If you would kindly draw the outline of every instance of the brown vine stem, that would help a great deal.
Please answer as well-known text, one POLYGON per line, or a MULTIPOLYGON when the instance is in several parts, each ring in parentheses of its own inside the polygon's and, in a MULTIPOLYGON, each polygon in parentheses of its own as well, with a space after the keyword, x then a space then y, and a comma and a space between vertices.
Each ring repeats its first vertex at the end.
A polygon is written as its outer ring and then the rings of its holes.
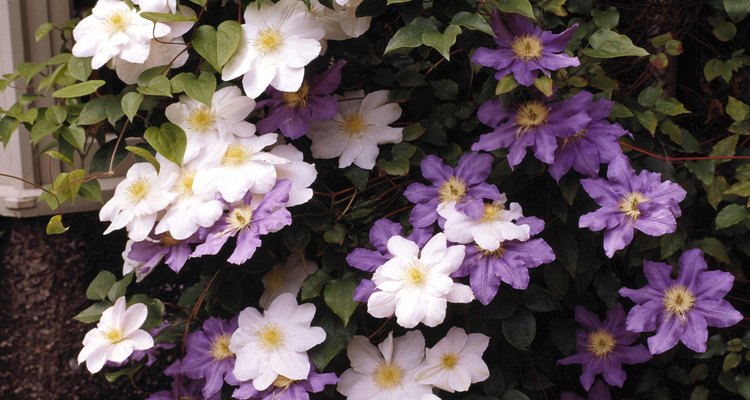
MULTIPOLYGON (((185 354, 185 350, 187 337, 190 331, 190 325, 193 319, 196 317, 199 310, 203 303, 204 299, 220 272, 220 270, 217 270, 207 284, 196 301, 185 323, 185 328, 183 333, 180 358, 183 359, 185 354)), ((181 398, 181 374, 177 374, 177 398, 181 398)))
POLYGON ((350 200, 349 201, 344 209, 341 213, 336 219, 337 222, 341 220, 344 216, 350 209, 358 192, 356 189, 355 189, 351 196, 350 200))
POLYGON ((691 161, 718 160, 750 160, 750 156, 707 156, 685 157, 673 157, 666 155, 665 156, 654 153, 647 150, 624 142, 620 142, 620 145, 627 148, 668 163, 691 161))

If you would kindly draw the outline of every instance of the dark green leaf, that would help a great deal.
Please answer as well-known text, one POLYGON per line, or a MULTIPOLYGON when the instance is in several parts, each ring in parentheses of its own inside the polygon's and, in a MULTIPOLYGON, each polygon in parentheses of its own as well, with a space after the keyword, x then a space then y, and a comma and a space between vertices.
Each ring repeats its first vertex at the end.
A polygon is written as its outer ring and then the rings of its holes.
POLYGON ((88 81, 79 83, 69 86, 63 88, 53 92, 52 96, 56 98, 69 98, 85 96, 95 92, 95 91, 107 82, 103 80, 92 80, 88 81))
POLYGON ((170 123, 164 123, 161 128, 151 127, 147 129, 144 135, 144 139, 158 152, 167 159, 181 166, 185 150, 187 140, 185 132, 177 125, 170 123))
POLYGON ((93 323, 98 322, 100 318, 102 313, 107 309, 112 306, 110 303, 102 302, 97 302, 79 313, 73 317, 73 319, 83 323, 93 323))
POLYGON ((633 44, 631 40, 627 36, 607 30, 602 30, 595 33, 589 37, 589 43, 591 47, 584 49, 584 54, 590 57, 597 58, 610 58, 634 56, 638 57, 650 55, 646 50, 633 44))
POLYGON ((536 334, 536 322, 532 313, 522 308, 521 310, 509 318, 502 321, 502 327, 503 335, 510 344, 521 350, 527 350, 528 347, 534 339, 536 334))
POLYGON ((143 100, 143 94, 136 92, 130 92, 125 94, 122 98, 121 103, 121 107, 124 113, 127 117, 129 121, 133 122, 133 118, 137 113, 139 108, 143 100))
POLYGON ((114 303, 119 298, 125 295, 127 288, 131 282, 133 278, 134 273, 131 272, 123 277, 123 279, 119 280, 112 285, 107 293, 107 297, 110 301, 114 303))
POLYGON ((716 215, 715 224, 717 230, 733 226, 746 220, 750 215, 747 209, 744 205, 734 204, 730 204, 725 207, 716 215))
POLYGON ((355 275, 351 274, 340 279, 331 281, 325 286, 324 295, 323 295, 326 305, 343 321, 344 325, 348 324, 350 318, 359 304, 353 300, 354 291, 360 281, 355 275))
POLYGON ((110 289, 114 285, 116 281, 115 275, 108 271, 102 269, 89 285, 86 291, 86 297, 91 300, 105 300, 110 289))

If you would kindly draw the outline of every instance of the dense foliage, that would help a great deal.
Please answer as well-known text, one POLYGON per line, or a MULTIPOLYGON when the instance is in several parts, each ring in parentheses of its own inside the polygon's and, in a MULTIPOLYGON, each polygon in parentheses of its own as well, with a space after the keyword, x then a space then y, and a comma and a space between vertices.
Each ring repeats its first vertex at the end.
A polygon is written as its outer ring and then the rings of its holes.
MULTIPOLYGON (((42 63, 26 63, 0 81, 0 88, 25 83, 29 91, 0 118, 0 141, 6 143, 19 126, 28 129, 41 157, 52 157, 67 167, 41 195, 52 209, 79 198, 103 202, 100 218, 128 231, 122 279, 102 270, 84 294, 94 303, 74 318, 96 326, 86 336, 78 361, 109 379, 167 374, 164 388, 147 388, 153 399, 194 398, 293 399, 310 398, 460 399, 750 398, 750 330, 744 317, 750 299, 744 266, 750 262, 750 55, 744 54, 750 39, 750 3, 740 0, 618 2, 582 0, 255 0, 98 0, 93 11, 62 26, 42 25, 36 35, 60 34, 66 44, 60 54, 42 63), (104 199, 97 179, 125 174, 111 199, 104 199), (177 281, 177 290, 143 292, 141 280, 177 281), (49 106, 36 106, 41 97, 53 98, 49 106)), ((62 234, 74 218, 56 214, 47 225, 49 234, 62 234)))

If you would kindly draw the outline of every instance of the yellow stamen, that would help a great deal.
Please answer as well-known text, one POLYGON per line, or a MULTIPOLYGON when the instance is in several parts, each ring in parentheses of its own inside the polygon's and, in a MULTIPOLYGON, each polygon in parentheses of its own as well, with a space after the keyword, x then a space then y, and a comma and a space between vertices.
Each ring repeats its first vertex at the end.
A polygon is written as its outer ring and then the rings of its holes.
POLYGON ((231 358, 235 356, 233 352, 229 348, 230 341, 231 335, 227 333, 223 333, 215 338, 210 347, 210 354, 214 360, 219 361, 231 358))
POLYGON ((455 368, 458 362, 458 358, 457 354, 453 353, 446 353, 441 356, 441 364, 443 368, 447 370, 451 370, 455 368))
POLYGON ((186 171, 182 171, 175 185, 177 191, 180 195, 184 197, 190 197, 193 193, 193 182, 197 171, 184 170, 186 171))
POLYGON ((118 328, 114 328, 107 332, 106 337, 108 341, 112 344, 116 344, 120 342, 125 339, 122 337, 122 333, 118 328))
POLYGON ((299 90, 295 92, 282 92, 282 98, 284 102, 288 107, 293 108, 302 108, 307 106, 309 90, 309 85, 307 81, 303 81, 303 83, 299 90))
POLYGON ((550 111, 541 101, 533 100, 525 103, 519 106, 516 111, 516 119, 515 121, 518 128, 517 136, 525 133, 529 130, 547 123, 547 119, 550 111))
POLYGON ((266 288, 268 290, 274 291, 280 289, 285 281, 286 276, 285 272, 283 268, 274 268, 266 275, 264 279, 266 288))
POLYGON ((240 144, 235 143, 230 145, 225 152, 220 163, 224 166, 240 166, 244 164, 250 156, 251 152, 248 148, 240 144))
POLYGON ((235 208, 227 217, 228 228, 236 232, 246 228, 251 224, 253 215, 253 210, 249 205, 235 208))
POLYGON ((289 388, 295 381, 295 380, 290 379, 280 374, 272 384, 272 386, 284 389, 285 390, 289 388))
POLYGON ((269 323, 259 330, 258 337, 261 346, 265 349, 269 351, 277 349, 283 345, 284 341, 284 332, 277 324, 269 323))
POLYGON ((664 292, 663 301, 664 307, 668 314, 678 317, 683 323, 686 322, 687 314, 695 305, 695 296, 692 291, 685 286, 680 284, 677 284, 670 287, 664 292))
POLYGON ((144 199, 148 194, 150 190, 150 180, 147 178, 139 178, 134 181, 127 187, 128 197, 132 203, 138 203, 144 199))
POLYGON ((165 232, 160 236, 159 240, 162 247, 174 246, 180 243, 180 241, 173 238, 171 234, 169 232, 165 232))
POLYGON ((608 331, 604 329, 599 329, 589 334, 588 339, 588 351, 595 356, 599 358, 607 358, 608 355, 614 351, 617 342, 612 334, 608 331))
POLYGON ((254 44, 257 50, 262 53, 271 53, 277 51, 283 42, 283 36, 279 30, 270 26, 259 31, 258 35, 254 42, 254 44))
POLYGON ((495 250, 487 250, 477 245, 477 249, 481 252, 480 258, 483 257, 491 257, 498 258, 502 257, 503 254, 505 250, 501 243, 501 245, 495 250))
POLYGON ((127 27, 129 20, 126 12, 119 11, 115 11, 105 18, 105 20, 111 32, 123 32, 127 27))
POLYGON ((205 105, 202 105, 193 110, 187 119, 187 125, 194 131, 200 133, 205 133, 211 129, 214 126, 216 118, 214 111, 209 107, 205 105))
POLYGON ((485 222, 492 222, 498 219, 503 210, 503 206, 499 204, 484 204, 483 214, 480 221, 485 222))
POLYGON ((512 50, 517 58, 527 62, 531 60, 537 60, 542 56, 543 46, 542 42, 540 41, 538 37, 531 35, 525 35, 521 36, 516 36, 511 45, 512 50))
POLYGON ((415 259, 407 268, 405 273, 405 277, 406 281, 410 286, 419 287, 424 286, 426 279, 426 274, 425 268, 419 261, 415 259))
POLYGON ((340 129, 348 135, 352 136, 356 136, 362 133, 368 128, 370 124, 366 123, 362 115, 358 113, 356 113, 344 117, 340 129))
POLYGON ((463 198, 466 193, 466 185, 464 181, 452 175, 447 181, 442 184, 438 190, 440 202, 459 202, 463 198))
POLYGON ((572 136, 564 138, 563 139, 562 147, 564 147, 570 143, 578 141, 584 137, 585 137, 587 133, 587 129, 583 129, 572 136))
POLYGON ((644 195, 638 192, 632 192, 623 198, 622 198, 618 206, 620 211, 626 214, 626 216, 635 221, 640 217, 641 213, 638 207, 639 204, 650 200, 644 196, 644 195))
POLYGON ((377 387, 382 390, 389 390, 401 385, 404 374, 403 370, 396 364, 388 363, 381 363, 373 372, 372 378, 377 387))

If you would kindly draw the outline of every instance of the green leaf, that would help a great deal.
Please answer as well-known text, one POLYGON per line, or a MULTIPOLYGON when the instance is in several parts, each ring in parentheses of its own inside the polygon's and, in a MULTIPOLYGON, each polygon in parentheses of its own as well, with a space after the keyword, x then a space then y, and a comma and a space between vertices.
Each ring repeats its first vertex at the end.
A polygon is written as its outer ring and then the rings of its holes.
POLYGON ((705 238, 699 242, 699 247, 707 254, 713 257, 717 260, 721 262, 726 264, 730 264, 731 262, 728 251, 726 247, 722 242, 715 238, 705 238))
POLYGON ((663 84, 657 84, 659 85, 650 86, 642 90, 639 94, 637 100, 639 104, 645 107, 651 107, 655 105, 657 101, 663 94, 663 84))
POLYGON ((734 38, 736 34, 737 30, 735 24, 728 21, 723 21, 715 26, 712 31, 715 37, 721 41, 727 42, 734 38))
MULTIPOLYGON (((93 173, 100 172, 108 172, 110 164, 117 143, 117 139, 112 139, 96 151, 89 165, 89 172, 93 173)), ((116 147, 116 151, 112 165, 112 168, 115 168, 124 160, 128 153, 122 144, 116 147)))
MULTIPOLYGON (((736 134, 723 139, 715 144, 709 156, 716 157, 731 156, 735 155, 737 145, 740 135, 736 134)), ((729 160, 716 160, 715 163, 719 164, 731 161, 729 160)))
POLYGON ((429 81, 437 98, 443 100, 454 100, 457 98, 459 90, 457 83, 452 80, 448 79, 441 79, 439 80, 429 81))
POLYGON ((83 153, 86 140, 86 134, 84 129, 78 126, 71 126, 67 127, 62 127, 61 132, 61 136, 67 143, 71 144, 74 148, 83 153))
POLYGON ((508 390, 504 392, 501 398, 501 400, 531 400, 528 396, 521 392, 515 389, 508 389, 508 390))
POLYGON ((388 54, 395 50, 403 48, 414 48, 423 44, 423 34, 427 32, 433 31, 437 32, 437 29, 432 21, 422 17, 417 17, 408 24, 398 30, 390 40, 386 47, 384 54, 388 54))
POLYGON ((656 100, 655 107, 656 111, 670 116, 674 116, 689 113, 682 103, 675 99, 670 97, 660 97, 656 100))
POLYGON ((535 20, 536 18, 533 12, 531 4, 529 0, 498 0, 496 3, 499 9, 504 12, 509 13, 513 13, 522 15, 530 19, 535 20))
POLYGON ((152 127, 147 129, 144 135, 144 139, 158 152, 167 159, 178 165, 181 165, 185 150, 187 141, 185 132, 177 125, 170 123, 164 123, 160 128, 152 127))
POLYGON ((590 48, 584 49, 584 54, 590 57, 597 58, 611 58, 633 56, 646 56, 650 54, 644 49, 634 45, 629 37, 607 30, 601 30, 594 33, 589 39, 590 48))
POLYGON ((119 298, 125 295, 127 288, 133 279, 134 273, 132 272, 126 275, 120 280, 114 283, 110 288, 107 293, 107 297, 111 302, 115 302, 119 298))
POLYGON ((107 82, 103 80, 90 80, 92 81, 81 82, 58 90, 53 92, 52 96, 56 98, 71 98, 84 96, 95 92, 95 91, 107 82))
POLYGON ((648 111, 643 112, 636 112, 636 116, 638 120, 645 129, 654 136, 658 121, 656 116, 654 112, 648 111))
POLYGON ((159 75, 150 80, 146 86, 139 86, 136 91, 146 95, 169 97, 172 97, 171 86, 169 79, 165 76, 159 75))
POLYGON ((61 153, 57 151, 51 150, 47 151, 43 153, 57 160, 65 162, 68 166, 72 166, 73 164, 72 160, 68 157, 61 153))
POLYGON ((140 12, 139 15, 144 18, 150 21, 155 22, 186 22, 197 21, 197 18, 195 16, 191 16, 180 14, 163 13, 155 12, 140 12))
POLYGON ((567 0, 544 0, 542 4, 542 9, 547 12, 550 12, 560 17, 567 16, 567 12, 564 6, 567 0))
POLYGON ((691 173, 692 173, 702 181, 705 185, 711 185, 714 179, 715 173, 715 162, 711 160, 701 160, 699 161, 689 161, 685 163, 685 165, 691 173))
MULTIPOLYGON (((750 400, 750 376, 744 375, 735 375, 735 381, 739 394, 746 400, 750 400)), ((706 391, 707 395, 708 393, 707 389, 706 391)))
POLYGON ((723 0, 724 7, 726 11, 729 16, 734 22, 738 22, 745 18, 750 12, 750 3, 746 0, 723 0))
POLYGON ((633 116, 633 114, 629 108, 618 102, 615 102, 611 112, 610 113, 609 118, 628 118, 633 116))
POLYGON ((32 126, 31 133, 31 142, 34 144, 38 143, 44 137, 51 134, 61 128, 61 125, 55 123, 55 122, 44 119, 38 121, 32 126))
MULTIPOLYGON (((707 200, 709 204, 713 208, 717 211, 719 203, 723 200, 723 196, 729 186, 725 178, 719 175, 714 177, 713 181, 709 186, 704 183, 704 187, 707 193, 707 200)), ((750 182, 749 183, 748 188, 750 191, 750 182)), ((750 192, 749 190, 747 196, 750 196, 750 192)))
POLYGON ((79 313, 73 317, 73 319, 83 323, 94 323, 99 321, 103 312, 112 306, 110 303, 102 302, 97 302, 79 313))
POLYGON ((339 224, 335 224, 331 229, 327 230, 324 234, 324 240, 329 243, 341 245, 346 237, 346 231, 343 225, 339 224))
POLYGON ((119 370, 111 372, 105 372, 105 379, 110 383, 114 382, 121 377, 132 378, 136 372, 142 368, 144 364, 143 361, 119 370))
POLYGON ((126 146, 125 149, 133 153, 153 165, 157 172, 157 174, 160 170, 160 164, 156 158, 147 150, 141 147, 135 146, 126 146))
POLYGON ((7 116, 5 116, 0 119, 0 142, 2 142, 3 146, 7 146, 14 131, 15 132, 19 125, 19 121, 17 119, 7 116))
POLYGON ((346 348, 347 345, 352 339, 356 329, 356 325, 353 320, 346 328, 339 320, 329 313, 325 313, 319 312, 313 324, 322 328, 326 333, 326 340, 319 345, 311 349, 309 353, 311 359, 318 369, 323 370, 333 358, 346 348))
POLYGON ((730 95, 726 109, 726 113, 735 121, 744 121, 750 118, 750 106, 739 100, 731 96, 730 95))
POLYGON ((503 334, 510 344, 521 350, 527 350, 528 346, 533 342, 536 334, 536 324, 535 319, 532 313, 525 309, 521 309, 521 310, 509 318, 503 320, 501 325, 503 334))
POLYGON ((661 259, 665 259, 670 256, 677 252, 685 244, 686 236, 685 232, 681 230, 677 230, 677 231, 671 234, 661 236, 660 241, 661 259))
POLYGON ((181 73, 172 80, 173 84, 176 81, 181 87, 184 92, 191 98, 204 104, 210 106, 217 86, 216 80, 213 73, 203 72, 197 77, 191 73, 181 73))
POLYGON ((347 325, 351 316, 354 312, 359 304, 353 300, 354 291, 360 281, 355 275, 349 274, 340 279, 331 281, 325 286, 324 295, 323 295, 326 305, 343 321, 344 325, 347 325))
POLYGON ((107 116, 106 111, 107 104, 109 99, 106 97, 98 97, 92 99, 85 104, 78 117, 77 124, 80 125, 92 125, 100 122, 106 119, 107 116))
POLYGON ((534 86, 541 91, 544 95, 548 97, 553 94, 553 83, 551 78, 545 75, 541 75, 541 76, 534 79, 534 86))
POLYGON ((417 147, 411 144, 404 142, 395 144, 391 150, 391 153, 394 160, 398 159, 401 160, 408 160, 417 152, 417 147))
POLYGON ((422 125, 417 123, 418 124, 413 124, 406 126, 403 130, 403 141, 412 141, 417 139, 425 133, 425 129, 422 125))
POLYGON ((391 161, 385 161, 382 165, 385 172, 390 175, 397 176, 404 176, 408 173, 409 169, 409 162, 406 160, 393 160, 391 161))
POLYGON ((355 11, 355 15, 357 18, 366 17, 374 17, 383 14, 387 8, 387 4, 385 0, 363 0, 357 7, 355 11))
POLYGON ((512 74, 508 74, 502 78, 498 82, 495 89, 495 94, 498 95, 508 93, 514 90, 518 86, 517 82, 512 74))
MULTIPOLYGON (((522 292, 523 304, 530 310, 534 312, 548 312, 561 309, 561 306, 558 300, 553 296, 551 292, 535 284, 530 284, 527 289, 522 292)), ((564 270, 562 275, 565 275, 564 270)))
POLYGON ((618 25, 620 16, 618 11, 615 7, 609 6, 605 10, 594 9, 591 11, 591 15, 595 24, 600 28, 606 30, 610 30, 618 25))
POLYGON ((224 66, 234 53, 239 45, 242 33, 242 29, 239 23, 232 20, 221 22, 217 29, 209 25, 202 25, 197 28, 192 44, 198 53, 209 62, 209 63, 216 71, 220 72, 224 66))
POLYGON ((129 121, 133 122, 133 117, 136 115, 144 97, 143 94, 136 92, 129 92, 124 95, 121 100, 121 106, 124 113, 127 117, 129 121))
POLYGON ((100 183, 96 180, 91 180, 85 182, 81 184, 79 192, 79 196, 87 200, 99 203, 103 203, 101 188, 100 183))
POLYGON ((61 234, 67 231, 69 228, 64 226, 62 222, 62 215, 53 215, 50 219, 46 227, 46 232, 48 235, 61 234))
POLYGON ((720 76, 721 76, 724 81, 728 83, 731 79, 734 69, 733 64, 727 61, 723 61, 718 59, 711 59, 705 64, 704 69, 704 75, 709 82, 720 76))
POLYGON ((36 42, 38 42, 44 38, 46 36, 54 29, 54 25, 51 23, 47 22, 42 24, 36 29, 35 34, 35 38, 36 42))
POLYGON ((90 300, 105 300, 110 289, 116 282, 116 276, 107 270, 101 270, 89 285, 86 291, 86 297, 90 300))
POLYGON ((303 282, 300 292, 301 300, 305 301, 318 296, 324 285, 332 279, 331 275, 326 271, 322 269, 318 269, 316 272, 308 276, 303 282))
POLYGON ((488 34, 489 35, 495 36, 495 35, 485 18, 478 14, 463 11, 454 15, 451 20, 451 25, 456 25, 472 30, 477 30, 488 34))
POLYGON ((68 173, 60 173, 55 180, 54 185, 55 189, 63 199, 69 199, 72 201, 77 197, 80 187, 85 177, 85 171, 82 169, 76 169, 68 173))
POLYGON ((717 230, 733 226, 746 220, 750 215, 747 209, 744 205, 734 204, 730 204, 720 210, 715 219, 715 226, 717 230))

